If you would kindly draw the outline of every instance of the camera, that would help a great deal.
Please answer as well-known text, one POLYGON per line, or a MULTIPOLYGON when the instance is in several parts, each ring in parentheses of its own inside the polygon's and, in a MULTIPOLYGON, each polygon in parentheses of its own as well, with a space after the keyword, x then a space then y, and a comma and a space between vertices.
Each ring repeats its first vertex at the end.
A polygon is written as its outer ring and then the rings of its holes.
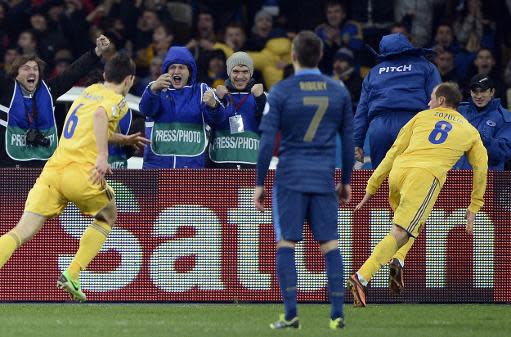
POLYGON ((27 131, 26 136, 26 141, 27 145, 32 146, 36 146, 49 147, 51 142, 50 143, 50 139, 46 138, 42 133, 35 129, 31 129, 27 131))

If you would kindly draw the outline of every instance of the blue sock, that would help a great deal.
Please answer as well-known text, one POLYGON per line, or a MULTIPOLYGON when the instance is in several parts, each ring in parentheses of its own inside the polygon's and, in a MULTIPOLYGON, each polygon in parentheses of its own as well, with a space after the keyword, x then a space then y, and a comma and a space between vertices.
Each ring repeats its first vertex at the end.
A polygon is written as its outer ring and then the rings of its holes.
POLYGON ((343 313, 344 295, 344 271, 342 259, 339 248, 337 248, 328 252, 325 256, 325 261, 328 280, 328 284, 329 296, 331 304, 331 318, 336 319, 339 317, 344 317, 343 313))
POLYGON ((285 309, 285 319, 289 321, 290 320, 297 316, 297 298, 296 300, 297 293, 296 289, 297 279, 297 274, 295 264, 295 252, 293 248, 283 247, 277 249, 276 258, 276 265, 278 278, 285 309))

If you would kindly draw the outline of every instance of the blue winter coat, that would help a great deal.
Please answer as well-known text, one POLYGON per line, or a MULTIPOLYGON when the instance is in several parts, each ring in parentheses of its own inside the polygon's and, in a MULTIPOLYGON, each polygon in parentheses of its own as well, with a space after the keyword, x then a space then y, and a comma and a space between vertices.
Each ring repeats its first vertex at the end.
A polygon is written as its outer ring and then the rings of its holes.
MULTIPOLYGON (((190 76, 187 85, 181 89, 173 89, 163 90, 158 93, 153 93, 150 88, 152 81, 145 89, 139 105, 140 110, 146 117, 146 137, 150 139, 153 122, 163 120, 175 122, 191 123, 199 125, 207 124, 211 126, 222 122, 226 118, 216 109, 211 109, 202 102, 202 96, 205 91, 210 89, 206 84, 197 82, 197 65, 192 55, 186 47, 170 47, 164 59, 162 66, 162 73, 166 73, 171 64, 183 64, 187 65, 190 71, 190 76)), ((144 161, 143 168, 203 168, 205 165, 205 153, 193 157, 175 156, 163 156, 157 155, 152 151, 151 146, 146 146, 144 153, 144 161)))
MULTIPOLYGON (((424 57, 428 50, 413 47, 406 37, 401 33, 385 35, 380 42, 380 52, 378 56, 381 62, 370 70, 363 82, 361 95, 354 121, 354 139, 356 147, 363 147, 366 134, 370 123, 375 117, 380 116, 384 117, 387 113, 392 118, 390 113, 407 115, 404 123, 420 111, 427 109, 431 93, 434 87, 441 82, 441 78, 436 67, 424 57)), ((400 122, 396 127, 398 132, 402 126, 400 122)), ((387 130, 392 133, 396 130, 387 130)))
MULTIPOLYGON (((488 168, 492 170, 503 170, 506 161, 511 160, 511 112, 502 107, 499 99, 494 99, 485 107, 480 112, 470 98, 470 101, 461 103, 457 110, 479 131, 482 140, 488 152, 488 168)), ((454 168, 461 169, 472 169, 465 155, 455 164, 454 168)))

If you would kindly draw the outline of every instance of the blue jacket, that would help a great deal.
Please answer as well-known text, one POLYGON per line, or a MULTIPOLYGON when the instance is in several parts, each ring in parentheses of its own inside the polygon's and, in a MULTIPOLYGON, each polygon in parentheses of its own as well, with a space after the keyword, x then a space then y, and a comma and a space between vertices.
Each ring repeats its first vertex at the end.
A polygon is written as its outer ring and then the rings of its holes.
MULTIPOLYGON (((511 112, 502 107, 500 103, 500 99, 494 99, 485 107, 479 112, 472 100, 460 104, 458 110, 479 132, 482 140, 488 152, 488 168, 492 170, 503 170, 506 161, 511 160, 511 112)), ((461 169, 472 169, 465 155, 455 164, 454 168, 461 169)))
MULTIPOLYGON (((166 73, 171 64, 184 64, 188 66, 190 71, 190 76, 187 85, 181 89, 173 89, 163 90, 158 93, 153 93, 150 88, 152 81, 145 89, 139 105, 140 110, 146 117, 146 137, 150 139, 153 121, 176 122, 190 123, 200 125, 207 124, 211 126, 221 123, 224 119, 223 114, 216 109, 211 109, 202 102, 202 96, 205 91, 210 89, 206 84, 197 82, 197 65, 191 53, 184 47, 170 47, 164 59, 162 67, 162 73, 166 73)), ((193 157, 175 156, 163 156, 157 155, 152 151, 151 146, 146 146, 144 152, 144 161, 143 168, 203 168, 205 165, 205 153, 193 157)))
POLYGON ((441 82, 441 78, 436 67, 423 56, 429 51, 421 48, 414 48, 402 33, 385 35, 380 42, 380 54, 376 56, 382 61, 370 70, 363 82, 361 95, 354 121, 354 144, 358 147, 363 147, 367 131, 371 120, 377 116, 384 115, 389 112, 410 114, 410 118, 418 112, 427 109, 431 93, 434 87, 441 82))

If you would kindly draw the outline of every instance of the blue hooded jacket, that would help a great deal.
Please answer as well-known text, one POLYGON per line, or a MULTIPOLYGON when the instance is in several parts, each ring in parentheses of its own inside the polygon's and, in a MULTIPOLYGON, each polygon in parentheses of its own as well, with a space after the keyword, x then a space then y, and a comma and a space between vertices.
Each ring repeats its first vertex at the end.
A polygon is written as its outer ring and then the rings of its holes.
MULTIPOLYGON (((506 162, 511 159, 511 112, 502 107, 499 99, 493 99, 482 110, 478 111, 476 106, 472 100, 460 104, 458 110, 479 132, 484 145, 488 153, 488 168, 491 170, 503 170, 506 162)), ((454 168, 459 169, 473 169, 465 155, 455 164, 454 168)))
MULTIPOLYGON (((387 113, 391 119, 396 114, 408 114, 410 120, 417 112, 427 109, 431 93, 435 86, 441 82, 441 78, 436 67, 424 57, 430 50, 413 47, 406 37, 400 33, 385 35, 380 42, 380 53, 378 57, 381 62, 370 70, 363 82, 361 95, 354 121, 354 145, 362 148, 370 122, 376 117, 381 115, 383 118, 387 113)), ((403 126, 395 125, 399 128, 403 126)))
MULTIPOLYGON (((201 126, 205 123, 211 126, 219 124, 225 119, 219 109, 212 109, 202 102, 203 93, 208 90, 212 90, 204 83, 197 83, 197 76, 198 72, 196 63, 192 55, 186 47, 170 47, 164 59, 162 66, 162 73, 166 73, 170 65, 175 64, 184 64, 189 68, 190 76, 187 85, 180 89, 169 88, 168 90, 163 90, 158 93, 152 92, 150 88, 152 81, 145 89, 139 105, 140 110, 146 117, 146 137, 151 138, 152 125, 154 121, 177 122, 196 124, 201 126)), ((146 146, 144 152, 144 161, 143 168, 203 168, 205 165, 205 153, 193 157, 175 156, 163 156, 157 155, 152 151, 151 146, 146 146)))

